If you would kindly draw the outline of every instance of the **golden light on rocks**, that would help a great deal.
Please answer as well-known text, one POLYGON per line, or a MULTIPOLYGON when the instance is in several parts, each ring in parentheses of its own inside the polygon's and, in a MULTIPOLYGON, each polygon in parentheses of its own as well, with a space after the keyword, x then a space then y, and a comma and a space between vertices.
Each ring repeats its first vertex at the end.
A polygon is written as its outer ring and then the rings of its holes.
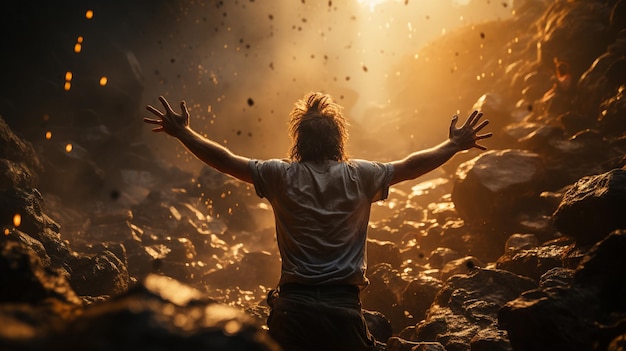
POLYGON ((70 152, 72 151, 73 147, 71 143, 68 143, 65 147, 65 151, 69 153, 70 152))
POLYGON ((107 84, 108 80, 106 76, 104 76, 100 78, 99 82, 100 86, 105 86, 107 84))
POLYGON ((21 224, 21 215, 18 213, 13 216, 13 223, 15 227, 19 227, 21 224))
POLYGON ((85 14, 85 18, 88 19, 92 19, 94 15, 94 12, 91 10, 87 10, 85 14))

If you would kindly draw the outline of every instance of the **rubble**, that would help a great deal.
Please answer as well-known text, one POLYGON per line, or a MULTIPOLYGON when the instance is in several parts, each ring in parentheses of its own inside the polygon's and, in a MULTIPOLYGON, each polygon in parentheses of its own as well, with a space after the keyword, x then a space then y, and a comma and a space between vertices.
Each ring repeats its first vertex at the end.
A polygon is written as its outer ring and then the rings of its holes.
MULTIPOLYGON (((368 238, 368 286, 361 295, 367 321, 379 341, 387 343, 388 350, 617 350, 626 338, 624 291, 624 171, 626 164, 626 106, 624 1, 515 1, 515 16, 465 27, 445 35, 398 63, 398 74, 387 81, 395 109, 375 109, 364 114, 381 114, 387 120, 374 128, 375 138, 370 138, 368 124, 355 121, 355 148, 379 157, 384 142, 425 128, 423 119, 411 116, 437 115, 442 107, 480 108, 492 122, 487 129, 495 133, 483 154, 473 150, 457 155, 429 178, 392 187, 388 201, 373 204, 368 238)), ((104 44, 128 81, 107 93, 90 88, 65 100, 49 95, 44 102, 55 116, 55 139, 45 139, 36 133, 49 124, 45 117, 37 128, 24 123, 26 115, 0 121, 0 246, 2 250, 0 296, 0 348, 10 350, 99 348, 106 350, 147 348, 277 350, 262 328, 269 310, 264 298, 277 282, 280 266, 269 205, 255 196, 254 189, 206 168, 195 171, 169 166, 155 146, 141 142, 141 68, 134 55, 104 44)), ((268 102, 260 95, 238 90, 244 110, 256 112, 268 102)), ((235 128, 229 146, 241 147, 236 140, 274 134, 264 130, 249 132, 235 128)), ((253 56, 249 40, 241 40, 240 52, 253 56)), ((358 70, 376 75, 376 64, 358 65, 358 70)), ((215 85, 226 73, 210 72, 215 85)), ((219 126, 209 105, 207 120, 219 126)), ((420 145, 411 133, 411 152, 420 145)), ((45 90, 38 80, 32 87, 43 94, 45 90)), ((257 143, 259 152, 267 152, 267 144, 257 143)), ((271 71, 284 70, 278 59, 271 71)), ((3 95, 2 106, 11 104, 3 95)))

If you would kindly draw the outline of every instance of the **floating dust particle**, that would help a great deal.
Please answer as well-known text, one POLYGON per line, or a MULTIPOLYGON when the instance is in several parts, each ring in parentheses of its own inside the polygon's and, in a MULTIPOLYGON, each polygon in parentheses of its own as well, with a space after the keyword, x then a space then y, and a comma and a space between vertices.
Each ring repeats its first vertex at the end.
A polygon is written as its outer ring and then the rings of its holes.
POLYGON ((480 34, 481 39, 485 39, 485 34, 486 33, 482 32, 480 34))
POLYGON ((13 224, 15 227, 19 227, 21 225, 22 217, 21 219, 21 214, 18 213, 13 216, 13 224))
POLYGON ((254 104, 254 100, 252 98, 248 98, 247 101, 248 106, 253 106, 254 104))

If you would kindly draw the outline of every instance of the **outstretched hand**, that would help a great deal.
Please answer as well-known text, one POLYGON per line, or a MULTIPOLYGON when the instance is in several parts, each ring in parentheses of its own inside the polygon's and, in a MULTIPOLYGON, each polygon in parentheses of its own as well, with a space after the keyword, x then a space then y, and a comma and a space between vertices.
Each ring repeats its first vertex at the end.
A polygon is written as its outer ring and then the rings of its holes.
POLYGON ((491 137, 493 133, 478 134, 483 128, 489 124, 489 120, 484 120, 479 123, 480 119, 483 115, 482 112, 474 111, 468 118, 461 127, 457 128, 456 125, 458 121, 458 115, 454 115, 451 122, 449 134, 449 140, 454 144, 459 147, 460 150, 467 150, 473 148, 477 148, 482 150, 486 150, 486 147, 478 144, 477 141, 491 137))
POLYGON ((181 114, 175 113, 167 100, 162 96, 158 97, 166 111, 164 113, 151 105, 147 105, 146 109, 155 115, 160 119, 144 118, 144 122, 157 125, 158 126, 152 129, 153 132, 164 132, 172 136, 176 137, 189 126, 189 113, 184 101, 180 102, 181 114))

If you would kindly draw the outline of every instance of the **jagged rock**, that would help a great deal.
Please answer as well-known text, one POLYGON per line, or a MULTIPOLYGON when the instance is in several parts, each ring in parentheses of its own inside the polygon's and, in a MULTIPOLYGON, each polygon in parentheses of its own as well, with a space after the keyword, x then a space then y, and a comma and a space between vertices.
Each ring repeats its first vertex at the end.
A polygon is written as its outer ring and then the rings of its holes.
POLYGON ((411 191, 408 195, 408 201, 421 205, 427 204, 438 201, 451 190, 451 181, 447 178, 439 177, 434 179, 426 180, 411 187, 411 191))
POLYGON ((513 351, 507 336, 506 331, 500 329, 492 328, 487 328, 478 331, 472 338, 470 341, 470 347, 471 351, 513 351))
POLYGON ((418 323, 415 333, 410 340, 417 341, 436 341, 442 343, 447 350, 468 350, 474 347, 472 343, 498 345, 497 350, 506 350, 508 341, 505 334, 497 331, 497 311, 506 303, 518 297, 522 292, 535 288, 536 284, 531 279, 519 276, 506 271, 486 269, 475 269, 467 275, 455 275, 446 281, 429 310, 426 320, 418 323))
POLYGON ((526 200, 538 195, 542 189, 542 185, 545 180, 545 170, 542 159, 538 154, 520 150, 502 150, 498 151, 488 151, 475 158, 460 165, 456 173, 452 195, 452 199, 459 214, 468 225, 472 223, 481 224, 486 223, 490 226, 496 226, 495 220, 506 222, 506 218, 510 218, 509 214, 526 200))
POLYGON ((142 282, 124 294, 105 302, 89 305, 80 317, 68 324, 64 330, 51 338, 49 349, 56 350, 79 349, 92 348, 95 344, 102 350, 135 350, 139 349, 170 350, 174 349, 181 350, 201 349, 222 350, 278 350, 277 346, 252 318, 241 311, 225 305, 218 304, 204 298, 202 293, 167 277, 150 275, 142 282))
POLYGON ((113 296, 121 294, 127 291, 129 287, 129 275, 125 264, 114 254, 108 250, 105 250, 93 256, 80 255, 76 254, 71 261, 70 265, 71 269, 71 276, 70 283, 77 294, 81 296, 97 296, 106 295, 113 296))
POLYGON ((428 261, 430 267, 439 269, 444 267, 445 264, 451 261, 462 257, 462 255, 452 249, 443 247, 439 247, 431 251, 428 261))
POLYGON ((612 231, 621 228, 626 228, 626 189, 626 170, 615 169, 606 173, 584 177, 574 184, 565 194, 561 203, 553 215, 556 228, 564 234, 571 236, 580 244, 592 244, 602 239, 612 231))
POLYGON ((34 303, 49 298, 54 299, 66 304, 79 305, 81 304, 65 277, 59 274, 59 272, 43 265, 40 259, 33 250, 9 236, 4 236, 0 241, 2 252, 0 263, 2 266, 0 270, 5 273, 1 274, 2 283, 0 287, 0 300, 7 302, 30 302, 34 303))
POLYGON ((515 251, 525 249, 530 249, 538 246, 538 241, 537 237, 533 234, 512 234, 507 240, 505 244, 505 253, 509 251, 515 251))
MULTIPOLYGON (((598 56, 582 75, 579 80, 577 86, 587 97, 584 107, 589 110, 593 111, 595 106, 599 104, 605 104, 607 99, 614 95, 619 86, 624 83, 623 76, 615 75, 623 65, 623 57, 626 45, 626 31, 623 30, 618 33, 614 42, 606 48, 606 50, 602 55, 598 56)), ((601 128, 608 133, 615 134, 611 130, 601 128)), ((623 129, 619 128, 615 131, 623 131, 623 129)), ((623 102, 619 103, 623 106, 623 102)))
POLYGON ((624 297, 626 289, 623 278, 626 271, 626 257, 623 253, 626 248, 626 230, 617 230, 596 245, 590 250, 574 273, 573 280, 569 271, 552 271, 542 277, 543 286, 538 289, 526 292, 516 299, 506 304, 500 311, 498 315, 499 324, 508 331, 511 344, 516 351, 544 349, 561 350, 605 350, 612 339, 623 333, 620 321, 626 319, 626 301, 624 297))
POLYGON ((569 67, 574 83, 596 58, 604 52, 611 39, 608 21, 610 10, 607 6, 591 2, 561 3, 562 2, 553 3, 540 23, 543 28, 539 42, 538 58, 544 67, 554 67, 554 58, 567 62, 569 67), (577 42, 576 48, 567 43, 577 42), (585 47, 584 53, 580 51, 579 47, 585 47))
POLYGON ((428 276, 420 275, 408 284, 402 293, 400 301, 400 305, 404 310, 410 314, 413 320, 419 321, 425 318, 427 310, 433 302, 436 296, 443 284, 441 280, 428 276))
MULTIPOLYGON (((68 320, 79 314, 82 303, 72 289, 65 276, 59 272, 43 265, 37 253, 26 244, 15 237, 15 232, 0 237, 0 302, 0 347, 4 350, 35 350, 43 348, 47 344, 43 341, 49 333, 59 328, 68 320)), ((22 238, 27 234, 19 233, 22 238)))
POLYGON ((2 191, 14 188, 23 188, 21 189, 36 187, 36 178, 30 169, 23 164, 6 159, 0 157, 0 190, 2 191))
POLYGON ((217 288, 229 288, 239 287, 244 290, 251 290, 260 285, 267 286, 275 286, 279 280, 281 263, 278 256, 265 252, 245 252, 240 261, 229 265, 221 269, 211 271, 203 275, 203 280, 210 286, 217 288))
POLYGON ((391 324, 389 320, 381 313, 377 311, 362 310, 364 318, 370 332, 375 338, 378 341, 382 343, 386 343, 388 339, 392 336, 393 332, 391 324))
POLYGON ((549 270, 540 277, 539 284, 539 288, 544 289, 555 287, 565 287, 570 286, 573 281, 575 271, 572 269, 561 267, 556 267, 549 270))
POLYGON ((31 187, 35 186, 37 182, 37 174, 43 170, 42 165, 31 143, 21 138, 14 133, 4 119, 0 115, 0 159, 5 159, 14 163, 22 164, 22 167, 29 170, 28 174, 30 186, 31 187))
POLYGON ((27 234, 16 229, 11 230, 7 230, 4 234, 7 238, 19 242, 25 246, 31 249, 39 259, 43 267, 49 268, 51 265, 51 260, 47 253, 45 248, 41 242, 27 234))
POLYGON ((0 206, 6 214, 0 218, 0 225, 4 228, 12 228, 15 226, 14 219, 16 215, 19 216, 19 222, 16 228, 42 243, 51 259, 51 264, 55 267, 62 267, 70 254, 70 250, 66 243, 61 240, 59 225, 43 212, 43 198, 37 189, 33 188, 27 189, 13 188, 0 192, 0 206))
MULTIPOLYGON (((599 129, 606 135, 612 137, 623 137, 626 132, 626 118, 624 118, 624 114, 626 111, 625 92, 623 85, 615 94, 615 95, 602 102, 600 106, 601 111, 600 116, 598 119, 599 129)), ((626 59, 622 59, 620 62, 622 66, 626 66, 626 59)), ((626 67, 621 69, 626 70, 626 67)))
POLYGON ((460 258, 448 262, 441 268, 440 273, 440 280, 445 281, 449 278, 454 275, 461 274, 467 274, 473 271, 478 268, 484 268, 486 265, 482 261, 475 257, 471 256, 468 256, 460 258))
POLYGON ((506 270, 538 281, 542 275, 551 269, 557 267, 563 266, 563 257, 567 251, 568 247, 561 245, 556 245, 544 245, 537 247, 525 249, 513 250, 508 251, 496 261, 496 268, 506 270))
POLYGON ((363 308, 367 310, 378 311, 387 317, 390 321, 394 332, 401 330, 406 324, 406 316, 403 310, 399 304, 400 297, 409 282, 403 280, 398 271, 387 263, 381 263, 374 266, 369 266, 367 276, 370 281, 370 285, 361 292, 361 299, 363 308))
POLYGON ((401 338, 397 337, 393 337, 388 340, 387 345, 387 350, 390 351, 446 351, 446 348, 441 344, 437 342, 417 342, 405 340, 401 338))
POLYGON ((373 266, 379 263, 389 263, 394 269, 399 269, 402 264, 402 259, 400 255, 400 250, 397 245, 389 241, 383 241, 371 239, 367 239, 367 256, 368 264, 373 266))

